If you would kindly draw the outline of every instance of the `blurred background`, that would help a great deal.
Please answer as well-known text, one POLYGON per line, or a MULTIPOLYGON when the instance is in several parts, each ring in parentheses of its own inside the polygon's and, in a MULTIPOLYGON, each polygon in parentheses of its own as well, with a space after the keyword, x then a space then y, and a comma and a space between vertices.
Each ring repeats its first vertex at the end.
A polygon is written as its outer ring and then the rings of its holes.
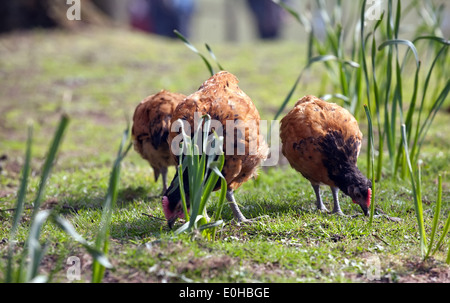
MULTIPOLYGON (((72 29, 82 27, 88 24, 97 26, 126 27, 154 34, 170 37, 174 37, 173 30, 175 28, 192 41, 209 42, 242 42, 257 39, 282 39, 302 41, 305 37, 293 18, 288 18, 286 12, 269 0, 81 0, 81 22, 75 22, 68 20, 66 16, 69 4, 62 0, 7 0, 0 2, 0 33, 33 28, 52 28, 59 27, 72 29)), ((324 35, 324 21, 317 8, 317 3, 321 2, 326 6, 335 6, 335 1, 319 1, 281 0, 293 8, 304 13, 312 22, 316 36, 324 35)), ((450 6, 447 0, 425 1, 432 3, 439 8, 441 15, 440 29, 444 37, 450 37, 450 18, 443 18, 450 15, 450 6)), ((404 19, 403 29, 414 28, 418 17, 425 19, 430 24, 437 21, 424 10, 417 9, 410 12, 404 19)), ((344 1, 342 13, 343 17, 356 14, 359 6, 352 1, 344 1)), ((386 6, 386 1, 381 1, 381 6, 386 6)), ((375 0, 367 2, 375 4, 375 0)), ((78 1, 68 1, 74 3, 78 1)))
MULTIPOLYGON (((279 110, 287 94, 312 55, 332 55, 347 60, 358 60, 360 12, 362 1, 343 0, 279 0, 301 14, 302 25, 285 10, 270 0, 0 0, 0 157, 4 154, 13 159, 16 152, 23 153, 26 136, 24 121, 34 120, 36 133, 40 136, 36 141, 38 154, 44 154, 46 143, 63 110, 68 112, 72 120, 68 143, 63 148, 75 163, 90 163, 94 166, 110 157, 117 135, 132 117, 136 105, 147 96, 163 89, 188 95, 197 90, 200 84, 208 78, 209 74, 200 58, 172 34, 176 28, 204 54, 208 54, 203 43, 209 43, 223 68, 238 76, 240 88, 252 98, 263 119, 271 120, 279 110), (76 8, 79 3, 80 20, 70 20, 76 8), (342 32, 342 44, 336 49, 334 39, 342 32)), ((355 70, 345 65, 341 68, 332 62, 313 65, 303 77, 285 112, 297 99, 306 94, 321 96, 339 96, 335 101, 350 109, 355 116, 364 117, 361 94, 353 92, 359 84, 355 70), (340 77, 341 70, 345 72, 348 79, 340 77)), ((423 36, 450 37, 450 2, 446 0, 401 0, 401 24, 399 36, 402 40, 423 36)), ((439 51, 440 44, 423 41, 417 43, 424 74, 439 51)), ((446 56, 438 64, 436 76, 431 82, 437 88, 443 87, 448 76, 446 56)), ((405 88, 412 84, 415 65, 410 61, 405 72, 405 88)), ((366 8, 381 2, 380 12, 387 11, 387 0, 367 0, 366 8)), ((379 75, 386 75, 383 52, 378 52, 379 75)), ((386 39, 386 21, 378 29, 378 44, 386 39)), ((367 20, 366 33, 374 29, 375 20, 367 20)))

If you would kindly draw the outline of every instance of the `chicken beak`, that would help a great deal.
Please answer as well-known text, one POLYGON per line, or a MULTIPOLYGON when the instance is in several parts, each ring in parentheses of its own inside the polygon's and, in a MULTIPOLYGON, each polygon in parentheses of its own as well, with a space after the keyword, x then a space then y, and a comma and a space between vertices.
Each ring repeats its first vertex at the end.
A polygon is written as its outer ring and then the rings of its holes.
POLYGON ((167 220, 168 225, 169 229, 173 229, 172 228, 174 224, 177 219, 177 216, 174 216, 174 217, 167 220))
POLYGON ((360 205, 363 212, 365 216, 368 216, 369 215, 369 211, 368 207, 364 205, 360 205))

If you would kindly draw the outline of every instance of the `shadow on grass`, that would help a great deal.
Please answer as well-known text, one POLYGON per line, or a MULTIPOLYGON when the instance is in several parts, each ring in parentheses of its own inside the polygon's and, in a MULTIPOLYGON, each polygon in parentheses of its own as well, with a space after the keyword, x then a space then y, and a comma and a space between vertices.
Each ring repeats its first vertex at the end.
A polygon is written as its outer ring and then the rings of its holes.
POLYGON ((120 207, 126 206, 129 203, 131 203, 138 200, 145 202, 153 202, 160 199, 162 195, 158 194, 154 193, 156 192, 149 193, 148 190, 141 186, 136 187, 132 187, 130 186, 119 190, 118 197, 117 206, 120 207))
POLYGON ((131 219, 125 219, 111 223, 111 236, 115 239, 121 241, 125 241, 141 239, 156 238, 160 238, 162 233, 163 234, 171 233, 166 222, 163 218, 154 217, 150 217, 144 214, 140 214, 139 216, 136 216, 131 219))
MULTIPOLYGON (((101 210, 105 200, 105 194, 100 192, 93 191, 85 193, 79 192, 74 193, 74 192, 67 193, 57 198, 50 198, 42 204, 44 208, 55 208, 62 214, 78 214, 78 210, 101 210)), ((138 202, 142 202, 146 204, 153 204, 160 201, 160 195, 153 193, 149 194, 148 190, 141 186, 135 187, 129 186, 119 190, 116 208, 117 209, 127 208, 131 204, 138 202)))

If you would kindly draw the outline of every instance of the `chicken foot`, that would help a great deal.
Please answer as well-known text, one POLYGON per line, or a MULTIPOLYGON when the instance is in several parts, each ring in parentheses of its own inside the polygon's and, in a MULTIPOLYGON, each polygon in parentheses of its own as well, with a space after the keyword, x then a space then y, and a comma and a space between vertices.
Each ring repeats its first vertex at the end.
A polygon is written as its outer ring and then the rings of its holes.
POLYGON ((234 197, 234 195, 233 190, 227 190, 226 196, 227 200, 228 201, 232 211, 235 219, 237 223, 251 223, 255 221, 257 221, 268 216, 261 216, 256 218, 248 219, 243 215, 238 206, 234 197))

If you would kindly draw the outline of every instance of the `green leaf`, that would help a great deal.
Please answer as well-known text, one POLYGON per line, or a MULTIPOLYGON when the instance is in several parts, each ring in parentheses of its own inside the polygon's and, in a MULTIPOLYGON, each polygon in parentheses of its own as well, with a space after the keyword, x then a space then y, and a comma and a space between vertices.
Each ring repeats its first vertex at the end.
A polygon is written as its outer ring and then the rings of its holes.
POLYGON ((305 71, 310 68, 311 65, 317 62, 338 61, 338 62, 346 64, 354 68, 359 68, 360 66, 359 64, 353 61, 349 60, 343 60, 333 55, 322 55, 311 58, 308 63, 305 67, 300 73, 295 82, 293 86, 279 108, 276 114, 275 115, 273 120, 277 120, 278 118, 284 110, 286 106, 290 100, 296 89, 305 71))
POLYGON ((441 208, 442 194, 442 177, 443 176, 439 175, 438 180, 438 194, 436 202, 435 211, 433 218, 432 225, 432 229, 428 246, 427 253, 425 257, 426 258, 428 257, 431 252, 436 232, 439 221, 441 208))
POLYGON ((224 222, 223 220, 220 220, 210 223, 205 224, 200 226, 199 229, 200 231, 203 230, 211 228, 214 228, 219 226, 223 224, 224 222))
POLYGON ((177 235, 183 232, 187 231, 191 229, 190 225, 192 224, 193 225, 198 222, 198 221, 204 217, 203 215, 197 215, 194 220, 193 218, 192 220, 193 216, 192 218, 191 216, 191 220, 185 223, 173 233, 176 235, 177 235))
POLYGON ((374 154, 375 154, 374 150, 373 129, 371 115, 367 105, 364 105, 364 107, 368 121, 368 140, 369 148, 370 146, 368 153, 370 154, 371 166, 370 164, 371 170, 371 177, 372 187, 371 204, 370 211, 369 224, 369 228, 371 228, 373 222, 373 218, 375 207, 375 197, 376 189, 375 191, 376 185, 375 179, 374 160, 374 154))
POLYGON ((45 247, 41 246, 39 241, 42 228, 47 219, 51 211, 45 210, 37 213, 34 218, 31 225, 27 243, 28 247, 28 266, 27 270, 26 281, 30 281, 36 277, 38 273, 39 266, 45 253, 45 247))
POLYGON ((406 131, 406 127, 403 123, 401 126, 401 131, 404 149, 405 151, 406 159, 409 170, 411 181, 415 209, 416 217, 418 223, 420 239, 420 243, 421 253, 424 254, 426 245, 426 237, 424 225, 423 214, 423 210, 421 197, 419 193, 420 191, 420 183, 416 187, 416 182, 413 170, 411 163, 410 158, 408 147, 406 131))
POLYGON ((208 51, 210 55, 216 63, 220 70, 224 71, 225 70, 218 61, 210 46, 207 44, 205 44, 205 46, 208 51))
POLYGON ((214 74, 214 71, 211 65, 207 59, 189 42, 187 38, 182 35, 181 33, 176 30, 174 30, 175 35, 181 40, 183 41, 188 48, 201 57, 201 58, 207 67, 208 71, 209 71, 211 76, 215 75, 214 74))
POLYGON ((22 175, 18 192, 13 221, 13 224, 10 231, 10 237, 9 242, 7 264, 5 282, 8 283, 12 282, 13 276, 13 267, 12 262, 15 243, 16 232, 21 220, 24 207, 25 199, 30 171, 32 139, 33 135, 33 129, 32 125, 28 125, 28 134, 26 146, 25 161, 24 166, 22 170, 22 175))
POLYGON ((273 2, 277 4, 284 9, 292 16, 304 27, 306 32, 309 33, 313 32, 312 31, 312 26, 310 22, 303 14, 299 13, 289 6, 283 2, 281 1, 272 0, 273 2))
POLYGON ((95 244, 95 250, 91 251, 95 256, 92 268, 92 283, 100 283, 103 278, 106 266, 102 265, 110 263, 94 253, 102 251, 104 255, 107 255, 109 244, 109 232, 113 211, 115 207, 118 194, 119 186, 121 161, 122 161, 131 147, 131 143, 130 142, 124 152, 124 147, 129 140, 130 136, 130 128, 128 127, 123 133, 122 139, 118 151, 116 159, 114 162, 110 175, 108 188, 104 202, 102 206, 103 208, 100 227, 97 233, 95 244))
POLYGON ((407 46, 412 50, 415 57, 416 63, 416 67, 420 66, 419 65, 419 58, 418 53, 416 48, 412 42, 408 40, 399 39, 395 39, 393 40, 389 40, 382 43, 378 48, 378 50, 380 50, 387 46, 391 46, 399 44, 405 45, 407 46))
POLYGON ((428 35, 426 36, 420 36, 414 39, 413 41, 414 45, 416 41, 423 40, 431 40, 448 46, 449 44, 450 46, 450 40, 444 39, 445 38, 434 36, 428 35))
MULTIPOLYGON (((417 119, 416 125, 416 129, 412 148, 411 153, 411 158, 415 160, 419 152, 420 146, 422 144, 418 143, 421 141, 420 134, 425 129, 426 122, 421 124, 421 118, 424 111, 424 106, 429 83, 431 78, 432 72, 437 62, 439 57, 444 54, 448 47, 445 44, 439 51, 432 63, 426 77, 423 89, 422 97, 417 119)), ((435 108, 435 104, 440 104, 439 98, 440 100, 441 96, 443 101, 446 97, 448 93, 449 81, 442 91, 440 95, 435 102, 431 108, 435 108)), ((432 113, 433 109, 428 113, 426 120, 427 121, 432 113)), ((422 138, 425 138, 426 130, 425 132, 422 138)), ((432 121, 434 119, 430 119, 430 126, 432 121)), ((437 107, 440 108, 440 105, 437 107)))
POLYGON ((327 101, 334 98, 343 100, 345 103, 349 103, 350 101, 350 100, 347 96, 340 94, 324 94, 326 95, 319 96, 319 98, 325 101, 327 101))
POLYGON ((36 197, 33 204, 34 208, 33 207, 32 219, 40 208, 40 204, 43 196, 46 183, 50 175, 53 164, 56 158, 57 152, 62 141, 64 134, 69 122, 69 119, 67 115, 62 115, 60 121, 49 150, 44 164, 36 197))
POLYGON ((183 170, 184 164, 183 166, 184 161, 182 161, 182 155, 180 155, 179 160, 180 160, 180 164, 178 166, 178 182, 180 185, 180 194, 182 202, 182 205, 186 221, 189 221, 190 216, 187 207, 187 202, 184 187, 183 174, 183 170))
MULTIPOLYGON (((189 194, 190 213, 187 217, 187 222, 180 227, 175 233, 177 235, 183 232, 190 231, 193 229, 198 229, 202 226, 209 223, 206 211, 206 205, 209 198, 217 183, 220 176, 224 178, 220 171, 224 163, 224 157, 222 148, 218 149, 219 154, 217 154, 217 149, 207 150, 207 145, 211 144, 223 146, 223 136, 219 137, 214 131, 213 141, 208 141, 210 124, 210 115, 204 115, 201 117, 194 117, 199 120, 196 128, 192 136, 192 144, 190 144, 189 154, 184 156, 184 161, 180 155, 178 170, 178 182, 180 185, 180 193, 183 203, 183 209, 187 214, 186 203, 186 195, 184 191, 185 181, 182 177, 182 170, 186 167, 188 176, 190 195, 189 194), (202 146, 197 145, 200 134, 202 123, 203 127, 202 146), (201 159, 195 151, 202 151, 201 159), (213 160, 219 155, 219 160, 215 161, 213 160)), ((183 144, 191 140, 190 136, 186 134, 183 125, 181 129, 183 137, 183 144)), ((224 187, 222 187, 222 191, 226 190, 226 182, 224 187)), ((210 239, 210 234, 205 233, 208 239, 210 239)))
POLYGON ((79 243, 87 250, 90 255, 102 265, 107 268, 112 268, 112 265, 103 253, 98 250, 94 247, 88 242, 77 232, 73 226, 69 221, 62 217, 57 215, 53 215, 53 220, 64 232, 72 237, 72 239, 79 243))

